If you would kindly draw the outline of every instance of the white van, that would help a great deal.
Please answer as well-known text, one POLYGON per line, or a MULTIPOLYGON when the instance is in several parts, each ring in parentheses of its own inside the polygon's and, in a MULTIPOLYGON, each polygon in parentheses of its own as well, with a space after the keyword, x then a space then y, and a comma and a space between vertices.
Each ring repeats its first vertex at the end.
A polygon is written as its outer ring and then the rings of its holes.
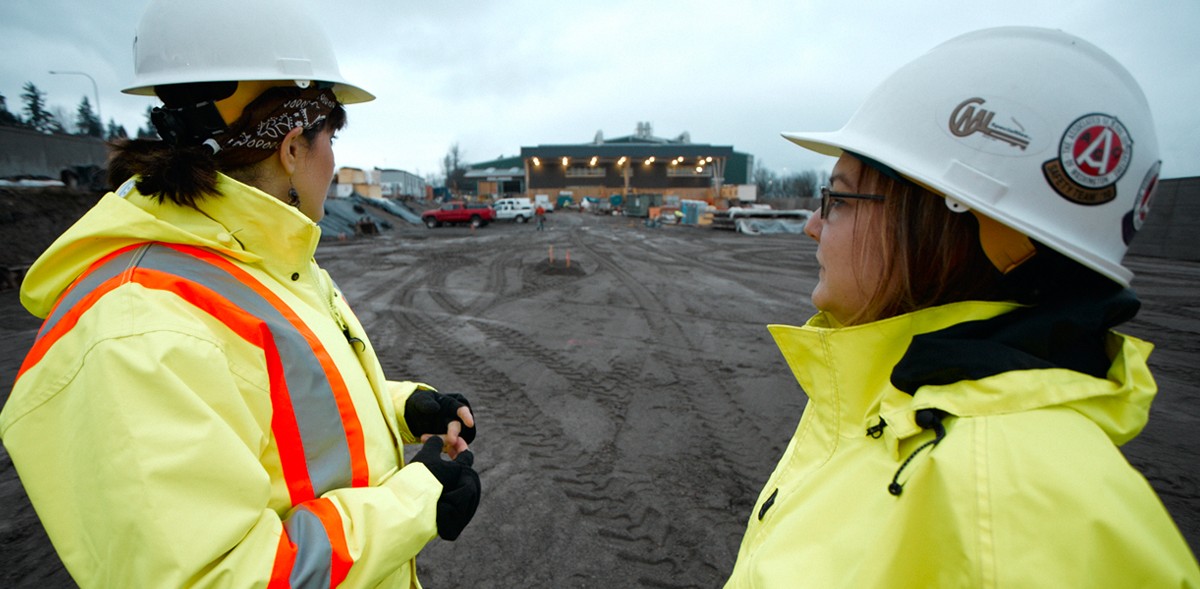
POLYGON ((532 201, 528 198, 504 198, 496 201, 493 205, 496 215, 496 220, 508 220, 520 223, 524 223, 534 217, 535 211, 532 201))

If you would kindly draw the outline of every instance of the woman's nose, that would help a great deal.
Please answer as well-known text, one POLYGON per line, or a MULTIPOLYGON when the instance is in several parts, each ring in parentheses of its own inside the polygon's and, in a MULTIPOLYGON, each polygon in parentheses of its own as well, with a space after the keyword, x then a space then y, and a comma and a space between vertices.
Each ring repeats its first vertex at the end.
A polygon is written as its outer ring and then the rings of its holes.
POLYGON ((823 224, 823 219, 817 220, 820 216, 820 210, 813 212, 806 221, 804 228, 804 233, 814 240, 819 242, 820 228, 823 224))

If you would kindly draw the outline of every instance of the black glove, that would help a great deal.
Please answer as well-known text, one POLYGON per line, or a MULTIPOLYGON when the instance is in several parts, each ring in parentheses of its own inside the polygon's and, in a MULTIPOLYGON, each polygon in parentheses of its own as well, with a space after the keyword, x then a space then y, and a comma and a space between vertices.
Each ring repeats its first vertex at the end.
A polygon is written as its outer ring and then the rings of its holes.
POLYGON ((473 463, 473 453, 468 450, 461 452, 454 461, 442 459, 442 450, 443 440, 436 436, 431 436, 413 458, 411 462, 424 464, 442 485, 443 489, 437 504, 437 512, 436 519, 438 535, 445 540, 452 541, 458 537, 471 520, 478 506, 481 493, 481 484, 478 474, 471 468, 473 463))
MULTIPOLYGON (((444 394, 424 389, 419 390, 408 397, 405 404, 405 420, 411 432, 418 438, 426 434, 438 435, 447 433, 449 423, 456 421, 462 423, 456 411, 462 407, 470 408, 470 402, 461 394, 444 394)), ((468 428, 464 423, 459 436, 469 444, 474 441, 476 430, 474 426, 468 428)))

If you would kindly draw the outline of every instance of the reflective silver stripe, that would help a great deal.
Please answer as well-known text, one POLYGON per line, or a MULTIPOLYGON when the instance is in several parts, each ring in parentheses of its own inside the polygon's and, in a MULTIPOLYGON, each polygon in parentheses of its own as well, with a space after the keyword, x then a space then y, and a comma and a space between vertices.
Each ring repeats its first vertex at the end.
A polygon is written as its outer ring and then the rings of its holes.
POLYGON ((83 278, 60 302, 39 331, 38 339, 49 332, 79 302, 103 283, 134 267, 141 267, 169 274, 203 286, 217 293, 246 313, 263 322, 271 334, 279 355, 285 382, 302 444, 310 482, 316 497, 332 489, 348 487, 352 482, 351 455, 341 414, 327 375, 309 343, 269 301, 222 269, 203 260, 161 245, 146 245, 118 255, 83 278))
POLYGON ((49 333, 64 315, 77 305, 80 301, 103 283, 117 276, 133 265, 133 261, 145 251, 146 246, 134 248, 115 257, 93 271, 78 282, 73 287, 57 304, 53 312, 47 317, 39 331, 36 339, 40 339, 45 334, 49 333))
POLYGON ((317 587, 327 589, 331 584, 331 567, 333 550, 323 525, 319 517, 304 507, 298 507, 284 523, 289 540, 298 548, 289 578, 291 588, 317 587))
POLYGON ((352 481, 351 457, 344 424, 331 386, 320 362, 307 341, 269 301, 220 268, 196 257, 162 246, 152 246, 144 255, 138 266, 171 274, 207 287, 227 299, 242 310, 264 322, 273 337, 280 356, 287 388, 303 445, 310 480, 316 497, 330 490, 350 486, 352 481))

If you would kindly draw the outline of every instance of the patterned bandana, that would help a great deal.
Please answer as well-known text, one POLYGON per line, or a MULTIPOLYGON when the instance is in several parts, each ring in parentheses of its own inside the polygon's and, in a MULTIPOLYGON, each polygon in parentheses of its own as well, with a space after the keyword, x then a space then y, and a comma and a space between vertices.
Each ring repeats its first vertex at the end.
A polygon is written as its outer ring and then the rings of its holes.
POLYGON ((338 103, 332 89, 311 88, 304 90, 298 97, 286 100, 258 122, 253 122, 215 138, 222 150, 246 150, 272 152, 276 150, 287 133, 297 127, 308 129, 321 125, 338 103))

